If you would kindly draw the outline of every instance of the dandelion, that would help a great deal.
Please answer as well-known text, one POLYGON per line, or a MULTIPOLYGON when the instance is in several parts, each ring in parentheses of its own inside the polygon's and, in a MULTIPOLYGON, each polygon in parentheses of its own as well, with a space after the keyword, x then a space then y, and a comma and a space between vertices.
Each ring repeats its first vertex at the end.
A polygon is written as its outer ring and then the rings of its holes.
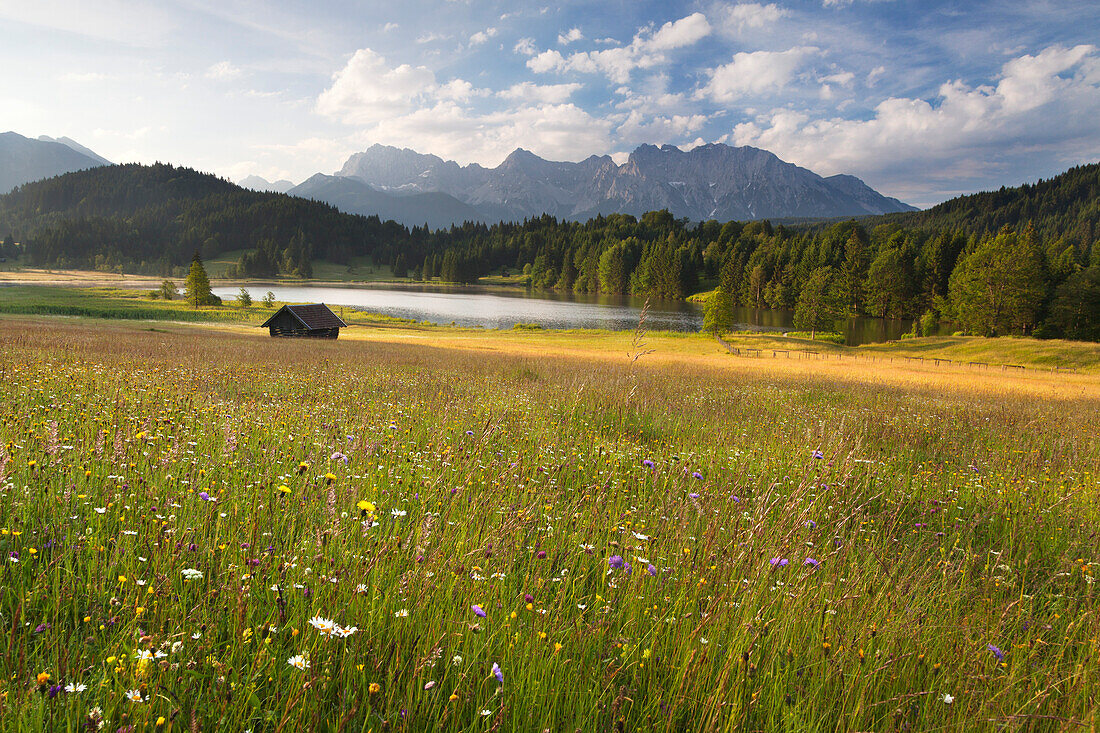
POLYGON ((132 703, 143 703, 144 701, 140 691, 135 689, 131 689, 126 692, 126 698, 132 703))
POLYGON ((498 663, 494 662, 492 666, 492 675, 496 678, 498 682, 503 683, 504 680, 502 671, 498 663))
POLYGON ((310 668, 310 663, 308 659, 301 655, 295 655, 287 659, 288 664, 298 670, 305 670, 310 668))
POLYGON ((471 606, 471 609, 477 617, 486 618, 487 617, 486 613, 480 605, 475 604, 471 606))

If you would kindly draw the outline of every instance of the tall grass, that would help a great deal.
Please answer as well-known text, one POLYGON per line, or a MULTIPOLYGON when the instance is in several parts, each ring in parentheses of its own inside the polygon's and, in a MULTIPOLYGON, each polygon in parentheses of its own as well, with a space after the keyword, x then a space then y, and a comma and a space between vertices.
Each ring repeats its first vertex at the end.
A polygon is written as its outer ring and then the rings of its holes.
POLYGON ((639 360, 539 359, 384 343, 274 341, 213 333, 177 334, 52 321, 49 329, 0 328, 0 618, 9 641, 1 655, 0 728, 61 731, 104 721, 106 728, 265 730, 1058 730, 1097 725, 1099 629, 1096 599, 1098 494, 1097 402, 929 392, 860 384, 858 375, 809 379, 760 366, 737 373, 639 360), (342 639, 315 629, 317 615, 354 632, 342 639))

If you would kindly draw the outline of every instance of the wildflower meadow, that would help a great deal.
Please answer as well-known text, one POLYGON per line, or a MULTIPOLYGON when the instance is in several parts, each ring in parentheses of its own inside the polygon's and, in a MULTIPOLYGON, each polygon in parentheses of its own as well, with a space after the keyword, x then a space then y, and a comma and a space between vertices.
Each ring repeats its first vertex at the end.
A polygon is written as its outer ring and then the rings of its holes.
POLYGON ((522 731, 1091 730, 1100 723, 1100 618, 1095 579, 1100 572, 1100 403, 1070 386, 1044 394, 965 388, 944 375, 872 386, 853 370, 820 376, 775 371, 763 360, 737 370, 660 365, 657 358, 518 356, 418 343, 284 341, 172 324, 155 329, 96 321, 8 318, 0 323, 0 656, 0 726, 3 730, 522 731))

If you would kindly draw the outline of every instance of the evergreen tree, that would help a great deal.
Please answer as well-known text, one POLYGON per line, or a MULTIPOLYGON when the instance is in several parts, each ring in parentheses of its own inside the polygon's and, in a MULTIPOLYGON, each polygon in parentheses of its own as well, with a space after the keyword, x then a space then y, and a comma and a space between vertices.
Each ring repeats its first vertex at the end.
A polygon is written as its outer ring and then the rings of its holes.
POLYGON ((1050 324, 1064 337, 1070 339, 1096 341, 1100 340, 1100 266, 1094 265, 1068 277, 1057 290, 1051 306, 1050 324))
POLYGON ((214 299, 207 274, 204 268, 199 252, 195 251, 185 286, 186 301, 193 306, 214 305, 214 299))

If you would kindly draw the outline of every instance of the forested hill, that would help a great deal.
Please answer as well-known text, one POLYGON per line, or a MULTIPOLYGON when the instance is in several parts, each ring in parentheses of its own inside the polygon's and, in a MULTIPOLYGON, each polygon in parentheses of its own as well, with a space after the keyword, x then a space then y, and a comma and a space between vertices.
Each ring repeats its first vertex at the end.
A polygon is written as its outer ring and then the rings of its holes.
POLYGON ((1078 247, 1087 247, 1100 237, 1100 163, 1074 167, 1049 179, 1017 187, 960 196, 923 211, 885 215, 867 222, 892 222, 907 227, 954 230, 977 235, 994 234, 1006 226, 1019 227, 1030 223, 1039 237, 1059 239, 1078 247))
POLYGON ((354 255, 371 254, 385 258, 410 234, 404 227, 374 218, 346 214, 329 205, 281 194, 251 191, 214 176, 165 164, 145 165, 131 164, 94 168, 27 184, 0 198, 0 235, 22 244, 29 263, 42 266, 111 269, 122 267, 157 273, 188 264, 195 250, 208 258, 227 251, 253 250, 244 263, 261 274, 284 272, 310 276, 312 259, 345 260, 354 255))

